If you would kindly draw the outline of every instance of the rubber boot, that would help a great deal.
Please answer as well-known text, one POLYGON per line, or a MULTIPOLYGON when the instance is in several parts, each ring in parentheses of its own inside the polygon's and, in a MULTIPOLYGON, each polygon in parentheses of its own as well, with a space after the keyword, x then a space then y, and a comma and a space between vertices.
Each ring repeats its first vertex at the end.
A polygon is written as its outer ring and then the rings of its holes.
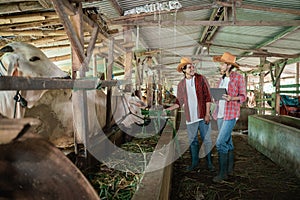
POLYGON ((234 155, 233 151, 229 151, 228 154, 228 169, 227 173, 229 176, 233 176, 234 161, 234 155))
POLYGON ((227 174, 228 168, 228 153, 219 153, 221 152, 218 153, 219 157, 219 174, 213 178, 213 182, 220 182, 227 179, 228 178, 227 174))
POLYGON ((212 161, 211 152, 209 152, 206 157, 207 166, 209 171, 212 172, 216 171, 215 170, 215 166, 214 168, 212 161))
POLYGON ((197 168, 199 163, 199 145, 197 144, 191 144, 190 146, 190 150, 192 161, 192 165, 191 165, 187 167, 187 171, 191 171, 197 168))

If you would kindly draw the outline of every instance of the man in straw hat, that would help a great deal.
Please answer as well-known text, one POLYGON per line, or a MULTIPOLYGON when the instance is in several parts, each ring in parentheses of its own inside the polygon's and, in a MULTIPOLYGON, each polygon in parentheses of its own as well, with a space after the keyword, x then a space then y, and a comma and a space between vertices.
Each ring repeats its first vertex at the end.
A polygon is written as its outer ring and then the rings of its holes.
POLYGON ((222 56, 217 56, 213 57, 214 62, 220 62, 220 72, 222 77, 218 83, 218 88, 226 88, 227 93, 222 96, 224 100, 220 100, 217 102, 217 108, 213 114, 213 118, 217 120, 217 122, 219 133, 216 143, 216 147, 218 152, 219 172, 217 176, 213 178, 213 182, 220 182, 228 178, 228 175, 233 175, 234 154, 233 153, 234 148, 231 134, 233 129, 240 114, 240 106, 246 99, 246 87, 244 77, 232 69, 239 67, 236 61, 236 57, 229 52, 225 52, 222 56))
POLYGON ((199 151, 198 130, 200 131, 200 135, 205 147, 206 159, 208 168, 210 171, 214 171, 214 167, 212 163, 211 155, 212 143, 209 130, 210 116, 210 107, 211 97, 208 83, 205 77, 202 75, 195 73, 195 67, 190 57, 183 57, 177 67, 177 71, 184 74, 184 78, 179 82, 177 90, 177 98, 175 104, 165 110, 172 110, 180 107, 184 104, 184 110, 186 117, 186 122, 192 162, 191 166, 188 166, 187 170, 190 171, 198 168, 199 160, 199 151))

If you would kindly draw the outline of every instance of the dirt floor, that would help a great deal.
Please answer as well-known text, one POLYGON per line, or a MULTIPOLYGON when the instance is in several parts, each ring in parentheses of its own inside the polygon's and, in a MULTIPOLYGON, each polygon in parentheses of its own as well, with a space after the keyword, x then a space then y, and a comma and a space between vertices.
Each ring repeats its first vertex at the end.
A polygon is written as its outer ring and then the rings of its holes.
MULTIPOLYGON (((235 161, 234 176, 221 183, 216 183, 212 182, 213 177, 217 175, 217 172, 209 172, 206 168, 206 163, 205 158, 200 159, 200 170, 189 172, 184 171, 191 161, 189 151, 185 152, 183 156, 174 163, 173 168, 173 174, 171 200, 198 200, 203 199, 207 200, 220 199, 263 199, 261 200, 276 199, 280 200, 285 199, 300 199, 300 179, 284 170, 262 154, 249 145, 247 141, 247 134, 235 133, 233 135, 233 140, 235 148, 235 161)), ((216 168, 218 170, 217 153, 215 147, 213 148, 213 161, 216 168)))

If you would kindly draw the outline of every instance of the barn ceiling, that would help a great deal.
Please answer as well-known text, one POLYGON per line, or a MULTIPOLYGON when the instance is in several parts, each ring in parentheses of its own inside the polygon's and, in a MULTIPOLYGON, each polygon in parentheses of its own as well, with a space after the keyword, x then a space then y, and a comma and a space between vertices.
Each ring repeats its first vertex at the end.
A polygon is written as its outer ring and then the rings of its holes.
MULTIPOLYGON (((176 72, 176 67, 182 56, 191 56, 197 64, 197 70, 208 77, 210 83, 214 84, 219 75, 217 63, 212 62, 212 56, 221 55, 226 50, 237 56, 237 62, 241 65, 240 69, 248 78, 248 84, 253 86, 259 82, 259 75, 261 71, 265 72, 265 82, 271 81, 271 71, 277 66, 282 67, 283 71, 281 78, 295 80, 297 71, 297 64, 300 59, 300 0, 294 0, 279 1, 273 0, 225 0, 221 1, 209 0, 180 0, 176 1, 138 0, 64 0, 60 1, 54 0, 0 0, 0 46, 15 41, 21 41, 30 43, 42 49, 51 60, 64 69, 71 69, 71 40, 65 29, 67 22, 58 11, 63 7, 62 11, 70 18, 82 10, 84 16, 83 21, 84 29, 82 38, 86 48, 93 37, 93 31, 91 26, 98 26, 99 30, 93 54, 96 55, 98 71, 103 71, 104 58, 109 56, 111 42, 114 41, 114 65, 113 72, 115 76, 124 72, 124 59, 126 52, 131 51, 134 59, 132 65, 134 73, 136 66, 140 66, 147 73, 154 74, 157 80, 163 81, 170 85, 176 85, 183 75, 176 72)), ((95 62, 91 59, 89 66, 91 70, 95 62)))

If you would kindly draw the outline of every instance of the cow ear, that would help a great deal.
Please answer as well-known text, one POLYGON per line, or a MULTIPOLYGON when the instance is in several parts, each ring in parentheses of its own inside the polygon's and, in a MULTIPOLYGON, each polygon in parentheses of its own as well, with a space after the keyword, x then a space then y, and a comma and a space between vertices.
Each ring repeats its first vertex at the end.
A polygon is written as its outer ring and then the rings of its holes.
POLYGON ((38 60, 42 60, 39 58, 40 57, 34 56, 30 58, 29 61, 33 62, 38 60))
POLYGON ((20 74, 18 68, 14 68, 12 75, 13 76, 20 76, 20 74))

